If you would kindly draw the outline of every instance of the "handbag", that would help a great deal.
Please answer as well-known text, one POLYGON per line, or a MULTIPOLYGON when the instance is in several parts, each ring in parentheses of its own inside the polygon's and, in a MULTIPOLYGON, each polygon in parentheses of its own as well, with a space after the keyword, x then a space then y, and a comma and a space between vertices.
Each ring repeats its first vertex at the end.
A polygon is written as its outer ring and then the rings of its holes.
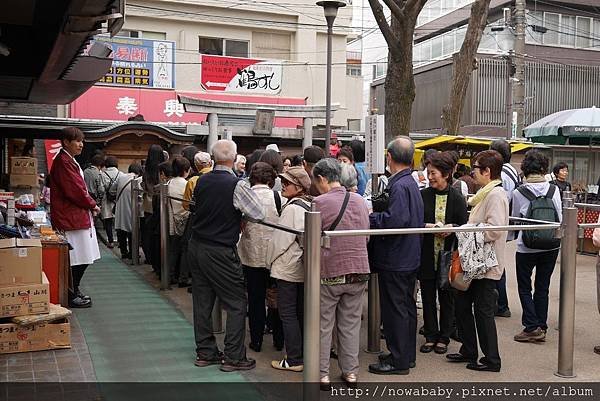
POLYGON ((186 230, 187 223, 189 215, 189 211, 186 211, 186 213, 180 214, 176 214, 173 212, 172 199, 170 199, 171 213, 173 219, 174 225, 174 229, 175 235, 179 236, 183 236, 186 230))
POLYGON ((456 251, 452 251, 452 259, 451 266, 449 274, 449 280, 451 287, 461 291, 467 291, 470 286, 471 280, 466 280, 460 259, 458 250, 454 250, 456 251))
POLYGON ((383 212, 387 210, 389 205, 389 201, 390 197, 388 188, 387 188, 382 192, 372 197, 372 200, 371 200, 373 212, 383 212))
POLYGON ((456 246, 456 239, 454 239, 450 250, 440 250, 438 254, 438 258, 437 275, 436 279, 438 288, 444 290, 452 288, 450 281, 450 274, 452 266, 454 252, 458 252, 455 250, 456 246))

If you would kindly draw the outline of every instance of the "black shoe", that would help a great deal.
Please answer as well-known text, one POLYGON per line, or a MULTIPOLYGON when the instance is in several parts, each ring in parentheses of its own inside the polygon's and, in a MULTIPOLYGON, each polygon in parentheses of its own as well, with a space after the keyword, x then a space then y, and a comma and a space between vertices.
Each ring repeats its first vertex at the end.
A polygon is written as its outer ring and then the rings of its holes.
POLYGON ((256 368, 256 361, 251 358, 244 358, 244 359, 236 361, 229 360, 225 360, 220 368, 221 371, 226 372, 231 372, 241 370, 250 370, 256 368))
POLYGON ((509 318, 511 317, 511 313, 510 309, 507 309, 503 311, 497 311, 495 314, 496 317, 502 317, 509 318))
POLYGON ((419 335, 424 335, 424 326, 421 326, 419 329, 419 335))
POLYGON ((92 306, 92 300, 82 298, 78 296, 68 301, 70 302, 69 303, 69 307, 72 308, 88 308, 92 306))
POLYGON ((91 302, 91 297, 82 293, 79 289, 78 291, 77 289, 76 296, 81 298, 85 300, 90 300, 91 302))
POLYGON ((475 362, 474 362, 467 364, 466 368, 471 370, 478 371, 496 372, 500 372, 501 367, 498 365, 479 364, 475 362))
POLYGON ((428 344, 426 343, 422 345, 419 350, 422 353, 429 353, 433 351, 435 346, 435 344, 434 343, 428 344))
POLYGON ((386 375, 407 375, 410 373, 409 369, 400 369, 386 362, 381 362, 381 361, 377 363, 369 365, 368 371, 373 374, 386 375))
POLYGON ((218 365, 223 363, 224 355, 222 352, 218 352, 217 354, 210 357, 206 357, 199 355, 197 355, 194 365, 200 367, 204 367, 212 365, 218 365))
POLYGON ((263 345, 259 344, 250 342, 249 344, 249 348, 254 351, 257 352, 261 352, 261 346, 263 345))
MULTIPOLYGON (((392 363, 390 362, 389 362, 392 356, 391 353, 383 353, 378 356, 378 360, 381 362, 385 362, 392 363)), ((414 361, 410 362, 409 363, 409 368, 412 369, 416 367, 416 362, 414 361)))
POLYGON ((476 363, 476 359, 473 358, 469 358, 459 353, 454 353, 450 354, 447 354, 446 357, 450 362, 461 362, 476 363))

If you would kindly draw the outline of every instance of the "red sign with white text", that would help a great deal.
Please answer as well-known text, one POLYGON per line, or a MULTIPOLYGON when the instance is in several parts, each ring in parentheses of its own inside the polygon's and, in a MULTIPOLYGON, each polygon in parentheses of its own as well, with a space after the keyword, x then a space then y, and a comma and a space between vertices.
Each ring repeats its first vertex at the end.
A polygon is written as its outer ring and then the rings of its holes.
POLYGON ((282 62, 277 60, 262 60, 233 57, 206 55, 201 55, 201 84, 204 89, 208 90, 235 93, 276 95, 281 91, 282 79, 282 62))
MULTIPOLYGON (((126 121, 131 117, 140 114, 144 116, 145 121, 151 122, 198 123, 206 121, 206 114, 184 112, 184 106, 177 101, 177 94, 201 99, 242 103, 277 104, 292 105, 305 105, 304 99, 298 98, 288 98, 261 96, 230 95, 218 93, 200 93, 178 92, 171 90, 126 88, 99 86, 94 86, 73 102, 70 106, 70 117, 75 118, 126 121)), ((274 127, 295 128, 303 123, 301 118, 275 118, 274 127)))

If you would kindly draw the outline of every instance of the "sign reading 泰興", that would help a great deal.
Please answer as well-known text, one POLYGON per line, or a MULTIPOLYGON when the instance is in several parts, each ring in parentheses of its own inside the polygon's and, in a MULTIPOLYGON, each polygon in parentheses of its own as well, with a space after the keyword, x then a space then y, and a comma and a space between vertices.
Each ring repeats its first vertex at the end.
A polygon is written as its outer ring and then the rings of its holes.
POLYGON ((174 42, 120 37, 109 38, 102 36, 98 36, 93 40, 100 41, 109 46, 112 50, 113 63, 109 71, 97 84, 140 87, 174 89, 174 42))
POLYGON ((237 93, 252 94, 277 94, 281 91, 282 77, 282 65, 281 61, 271 60, 262 60, 243 58, 206 55, 201 55, 201 82, 202 88, 206 90, 237 93))

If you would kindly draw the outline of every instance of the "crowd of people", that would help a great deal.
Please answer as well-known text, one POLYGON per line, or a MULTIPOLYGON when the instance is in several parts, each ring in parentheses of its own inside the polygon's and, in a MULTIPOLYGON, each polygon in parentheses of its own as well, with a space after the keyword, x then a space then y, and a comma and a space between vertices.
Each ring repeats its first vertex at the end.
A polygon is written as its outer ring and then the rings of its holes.
MULTIPOLYGON (((190 146, 177 155, 170 155, 156 144, 150 147, 144 166, 133 162, 126 173, 119 171, 117 158, 95 155, 91 166, 82 172, 74 158, 80 153, 84 134, 75 129, 64 129, 63 147, 52 170, 52 221, 73 243, 72 259, 74 288, 70 303, 75 307, 91 307, 91 300, 78 290, 85 267, 99 257, 94 226, 94 214, 103 220, 109 247, 113 244, 112 229, 116 229, 121 258, 131 258, 132 190, 140 190, 141 244, 146 260, 161 277, 159 195, 155 186, 160 183, 168 185, 169 222, 168 253, 170 283, 189 288, 192 297, 197 366, 219 365, 223 372, 254 369, 256 362, 246 354, 246 317, 250 331, 248 346, 254 353, 262 351, 265 331, 272 333, 273 347, 285 353, 270 365, 276 369, 297 372, 303 371, 304 248, 299 235, 260 224, 264 221, 303 231, 305 212, 312 209, 321 213, 322 231, 429 227, 508 226, 509 216, 561 222, 561 192, 567 189, 565 165, 555 167, 553 181, 548 181, 549 160, 540 150, 527 151, 519 172, 510 164, 510 146, 505 140, 494 141, 489 149, 474 155, 468 171, 455 152, 429 150, 425 155, 422 170, 413 170, 415 146, 409 137, 398 136, 386 148, 386 172, 373 194, 365 165, 364 145, 359 140, 337 148, 328 157, 319 146, 306 147, 301 156, 283 157, 275 144, 241 158, 234 141, 218 140, 208 154, 190 146), (213 335, 211 315, 217 298, 227 313, 226 332, 222 351, 213 335)), ((353 386, 358 382, 362 304, 370 273, 378 273, 383 336, 389 351, 368 367, 370 373, 405 375, 416 366, 417 352, 445 355, 448 362, 465 363, 468 370, 499 372, 502 366, 494 317, 511 317, 506 291, 507 241, 514 239, 504 231, 373 236, 335 237, 321 251, 320 332, 320 375, 322 388, 329 388, 330 357, 337 357, 344 381, 353 386), (442 284, 448 255, 458 250, 467 285, 459 290, 442 284), (423 327, 417 328, 417 289, 422 300, 423 327), (462 343, 457 353, 447 353, 451 340, 462 343), (417 332, 425 338, 417 348, 417 332)), ((547 334, 548 291, 561 242, 539 231, 518 233, 515 260, 523 329, 513 337, 515 341, 543 343, 547 334)))

